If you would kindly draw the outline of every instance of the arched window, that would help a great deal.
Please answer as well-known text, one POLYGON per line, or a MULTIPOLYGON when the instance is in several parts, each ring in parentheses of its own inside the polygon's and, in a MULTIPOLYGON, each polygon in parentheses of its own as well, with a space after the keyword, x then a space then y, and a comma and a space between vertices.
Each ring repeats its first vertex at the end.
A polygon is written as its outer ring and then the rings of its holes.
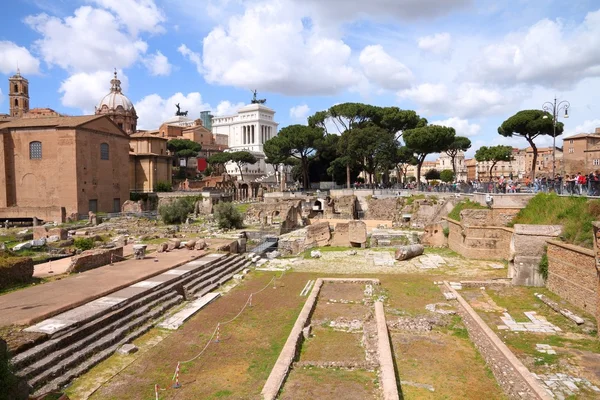
POLYGON ((14 102, 14 106, 17 107, 19 106, 18 101, 18 99, 15 99, 14 102))
POLYGON ((30 155, 30 159, 42 159, 42 143, 38 141, 32 141, 34 142, 30 142, 29 147, 30 155))
POLYGON ((101 160, 109 160, 109 145, 106 143, 102 143, 100 146, 100 156, 101 160))
POLYGON ((18 93, 19 92, 18 87, 18 85, 16 84, 14 84, 14 93, 18 93))

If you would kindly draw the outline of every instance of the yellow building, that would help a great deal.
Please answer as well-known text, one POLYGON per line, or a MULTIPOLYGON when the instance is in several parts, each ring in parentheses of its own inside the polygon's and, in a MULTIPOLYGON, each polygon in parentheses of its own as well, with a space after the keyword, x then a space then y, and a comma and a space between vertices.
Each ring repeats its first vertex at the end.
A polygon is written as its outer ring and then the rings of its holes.
POLYGON ((130 140, 130 166, 129 170, 130 190, 134 192, 153 192, 158 182, 164 182, 171 183, 172 179, 172 158, 167 151, 167 144, 168 138, 160 136, 159 131, 146 131, 135 133, 129 136, 130 140))

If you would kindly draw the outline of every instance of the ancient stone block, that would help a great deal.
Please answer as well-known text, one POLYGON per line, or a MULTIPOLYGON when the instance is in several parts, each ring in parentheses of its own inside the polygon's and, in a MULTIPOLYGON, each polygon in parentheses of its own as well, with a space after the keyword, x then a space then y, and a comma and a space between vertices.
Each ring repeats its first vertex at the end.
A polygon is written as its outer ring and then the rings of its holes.
POLYGON ((33 239, 36 240, 41 238, 45 238, 48 236, 48 232, 45 226, 36 226, 34 227, 33 228, 33 239))
POLYGON ((333 237, 331 241, 331 246, 336 246, 345 247, 350 246, 350 243, 348 235, 349 229, 349 223, 337 223, 334 230, 333 237))
POLYGON ((126 213, 140 213, 144 211, 143 203, 141 200, 136 202, 131 200, 126 200, 122 205, 121 212, 126 213))
POLYGON ((85 251, 71 259, 71 263, 67 271, 68 273, 77 272, 81 272, 110 264, 112 262, 117 262, 123 259, 123 247, 111 249, 98 249, 85 251))
POLYGON ((185 242, 185 247, 190 250, 194 249, 196 244, 196 240, 190 240, 185 242))
POLYGON ((167 242, 163 242, 158 245, 158 247, 157 251, 160 253, 167 251, 168 247, 168 243, 167 242))
POLYGON ((205 247, 206 249, 206 243, 204 239, 197 239, 195 245, 195 249, 198 250, 203 250, 205 247))
POLYGON ((167 250, 170 251, 180 248, 181 244, 181 241, 178 239, 170 239, 168 242, 168 246, 167 250))
MULTIPOLYGON (((425 227, 425 232, 421 239, 421 243, 426 246, 439 247, 445 246, 447 239, 444 233, 444 224, 440 223, 441 224, 432 224, 425 227)), ((448 223, 444 221, 447 230, 448 223)))
POLYGON ((68 237, 68 230, 63 228, 52 228, 48 230, 47 234, 48 236, 52 236, 54 235, 58 236, 60 240, 66 240, 68 237))
POLYGON ((367 237, 367 230, 365 222, 358 220, 349 221, 348 226, 348 238, 351 245, 354 246, 366 247, 367 237))
POLYGON ((331 238, 330 227, 328 222, 320 222, 313 225, 308 226, 306 232, 306 243, 313 243, 317 246, 321 247, 327 245, 331 238))
POLYGON ((133 344, 130 343, 122 345, 118 350, 118 353, 126 355, 127 354, 132 354, 138 351, 138 347, 133 344))
POLYGON ((18 283, 25 283, 31 280, 34 270, 34 265, 32 259, 27 257, 10 257, 5 253, 0 255, 0 288, 6 287, 18 283))

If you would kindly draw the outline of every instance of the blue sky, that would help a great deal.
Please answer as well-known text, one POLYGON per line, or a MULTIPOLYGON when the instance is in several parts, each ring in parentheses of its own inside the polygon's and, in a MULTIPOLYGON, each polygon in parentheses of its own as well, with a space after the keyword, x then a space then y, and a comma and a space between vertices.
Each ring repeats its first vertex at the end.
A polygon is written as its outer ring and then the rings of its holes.
MULTIPOLYGON (((193 116, 206 109, 223 115, 250 101, 252 88, 276 111, 280 127, 306 121, 306 116, 339 103, 351 101, 413 109, 432 122, 454 126, 458 134, 468 136, 474 144, 471 154, 481 145, 506 144, 525 148, 526 142, 498 136, 497 125, 520 109, 537 108, 555 96, 571 102, 570 117, 565 123, 567 133, 588 132, 600 125, 600 50, 600 5, 596 0, 565 1, 543 0, 370 0, 220 0, 20 0, 5 6, 0 27, 0 77, 6 82, 0 86, 0 112, 8 112, 7 79, 19 67, 30 82, 31 107, 48 107, 70 115, 94 112, 94 106, 109 90, 112 71, 117 68, 126 95, 134 102, 139 116, 138 128, 153 129, 174 113, 177 102, 193 116)), ((543 139, 538 145, 549 145, 552 139, 543 139)))

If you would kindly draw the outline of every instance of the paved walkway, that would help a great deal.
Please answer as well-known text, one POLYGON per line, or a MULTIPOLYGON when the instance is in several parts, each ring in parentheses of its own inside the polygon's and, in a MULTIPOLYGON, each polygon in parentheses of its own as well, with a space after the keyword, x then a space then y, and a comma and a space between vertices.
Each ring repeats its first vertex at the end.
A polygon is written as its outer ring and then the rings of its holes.
MULTIPOLYGON (((66 274, 72 260, 72 257, 66 257, 59 260, 51 261, 35 265, 33 277, 38 278, 44 278, 59 275, 66 274)), ((129 244, 124 246, 123 253, 124 257, 129 257, 127 256, 133 255, 133 244, 129 244)), ((147 252, 149 252, 155 247, 149 247, 147 252)))
POLYGON ((0 297, 0 327, 11 325, 29 325, 111 293, 203 256, 207 252, 181 249, 165 253, 154 253, 148 256, 143 260, 127 260, 88 271, 63 279, 9 293, 0 297))

